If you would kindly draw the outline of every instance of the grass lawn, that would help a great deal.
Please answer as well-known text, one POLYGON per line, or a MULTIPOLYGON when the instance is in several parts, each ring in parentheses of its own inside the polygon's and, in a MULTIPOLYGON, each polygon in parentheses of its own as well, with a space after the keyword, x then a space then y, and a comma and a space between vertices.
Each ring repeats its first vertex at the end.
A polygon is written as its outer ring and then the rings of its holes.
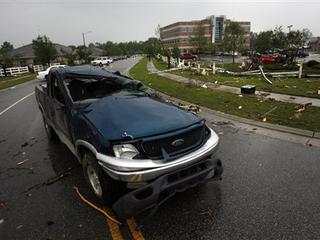
MULTIPOLYGON (((268 83, 264 80, 262 76, 242 76, 240 77, 223 74, 212 75, 208 76, 203 76, 189 70, 176 70, 171 72, 171 73, 182 76, 188 78, 192 78, 201 80, 214 82, 218 81, 219 84, 236 87, 240 87, 247 84, 254 85, 257 87, 257 90, 262 91, 278 93, 308 97, 319 98, 318 90, 320 90, 320 78, 300 78, 302 79, 294 78, 269 78, 273 83, 272 85, 268 83)), ((160 70, 167 69, 164 63, 155 59, 153 61, 155 66, 160 70)), ((239 64, 223 64, 226 65, 228 70, 235 71, 235 69, 239 69, 239 64)), ((277 64, 268 65, 268 71, 279 71, 277 64)), ((296 69, 285 69, 287 71, 298 70, 296 69)), ((221 63, 221 67, 223 66, 221 63)))
POLYGON ((0 90, 3 89, 11 87, 28 81, 34 80, 36 78, 36 74, 30 73, 25 73, 27 74, 22 74, 18 76, 12 77, 0 77, 0 90))
POLYGON ((219 111, 259 121, 263 119, 263 114, 276 107, 276 109, 266 116, 268 122, 276 124, 315 131, 320 131, 320 108, 308 106, 305 111, 299 114, 295 112, 297 108, 297 105, 288 103, 268 100, 262 100, 252 96, 248 96, 240 97, 234 94, 211 89, 205 89, 186 84, 179 83, 164 77, 149 73, 147 70, 147 61, 145 57, 130 70, 130 75, 136 79, 142 81, 147 86, 171 96, 219 111), (240 105, 242 109, 238 109, 240 105))

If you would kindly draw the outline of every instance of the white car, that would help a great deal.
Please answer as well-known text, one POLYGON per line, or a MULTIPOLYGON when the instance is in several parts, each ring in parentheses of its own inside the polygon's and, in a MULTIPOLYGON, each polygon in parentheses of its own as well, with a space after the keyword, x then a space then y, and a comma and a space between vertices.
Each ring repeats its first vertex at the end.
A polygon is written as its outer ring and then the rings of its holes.
POLYGON ((47 68, 47 69, 43 71, 39 71, 37 75, 37 79, 41 80, 45 80, 47 76, 48 75, 50 70, 53 68, 60 67, 58 68, 63 68, 67 65, 54 65, 47 68))
POLYGON ((95 59, 96 60, 91 61, 91 64, 95 66, 97 65, 101 66, 106 65, 108 65, 114 61, 111 58, 107 57, 99 57, 95 59))

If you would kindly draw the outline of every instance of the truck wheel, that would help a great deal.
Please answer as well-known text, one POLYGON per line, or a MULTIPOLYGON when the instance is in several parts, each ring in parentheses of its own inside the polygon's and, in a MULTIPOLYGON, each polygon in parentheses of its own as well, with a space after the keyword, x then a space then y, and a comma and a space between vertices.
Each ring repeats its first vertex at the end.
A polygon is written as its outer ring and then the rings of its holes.
POLYGON ((43 116, 43 121, 45 129, 47 136, 50 141, 55 141, 59 139, 53 128, 49 126, 47 122, 43 116))
POLYGON ((118 182, 107 175, 100 166, 97 161, 93 154, 89 153, 85 153, 82 159, 82 165, 85 178, 91 190, 95 195, 100 202, 101 203, 105 203, 108 205, 112 205, 118 198, 122 196, 126 188, 125 183, 118 182))

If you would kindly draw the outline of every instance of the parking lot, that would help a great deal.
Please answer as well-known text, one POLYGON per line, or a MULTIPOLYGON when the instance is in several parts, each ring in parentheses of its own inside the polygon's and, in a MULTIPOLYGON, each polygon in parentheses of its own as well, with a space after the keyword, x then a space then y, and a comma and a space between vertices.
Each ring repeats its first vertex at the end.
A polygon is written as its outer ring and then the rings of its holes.
MULTIPOLYGON (((316 140, 260 129, 249 125, 244 127, 232 123, 220 121, 215 115, 205 111, 201 112, 206 118, 208 124, 214 128, 221 138, 220 148, 216 157, 222 160, 225 170, 222 181, 208 183, 178 194, 164 204, 152 218, 145 222, 138 218, 126 222, 118 228, 109 222, 99 213, 82 202, 74 191, 74 186, 78 187, 82 194, 95 203, 95 201, 84 180, 82 170, 74 156, 61 142, 49 143, 43 126, 41 114, 37 106, 33 93, 37 80, 0 92, 0 233, 0 239, 144 239, 297 239, 317 239, 320 234, 320 193, 317 185, 320 180, 320 143, 316 140), (131 231, 138 223, 143 223, 141 231, 131 231)), ((129 59, 116 62, 107 68, 126 72, 138 60, 129 59)))

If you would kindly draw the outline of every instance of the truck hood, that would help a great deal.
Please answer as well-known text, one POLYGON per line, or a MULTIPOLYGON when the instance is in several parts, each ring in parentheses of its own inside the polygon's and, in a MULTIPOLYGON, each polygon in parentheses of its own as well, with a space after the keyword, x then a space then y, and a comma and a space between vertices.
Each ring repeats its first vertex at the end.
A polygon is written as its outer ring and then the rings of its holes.
POLYGON ((125 96, 110 96, 100 99, 81 109, 82 114, 87 118, 104 137, 109 140, 120 140, 124 138, 126 134, 135 138, 150 136, 168 132, 184 128, 192 125, 201 121, 200 119, 193 114, 182 110, 176 107, 149 97, 125 96))

